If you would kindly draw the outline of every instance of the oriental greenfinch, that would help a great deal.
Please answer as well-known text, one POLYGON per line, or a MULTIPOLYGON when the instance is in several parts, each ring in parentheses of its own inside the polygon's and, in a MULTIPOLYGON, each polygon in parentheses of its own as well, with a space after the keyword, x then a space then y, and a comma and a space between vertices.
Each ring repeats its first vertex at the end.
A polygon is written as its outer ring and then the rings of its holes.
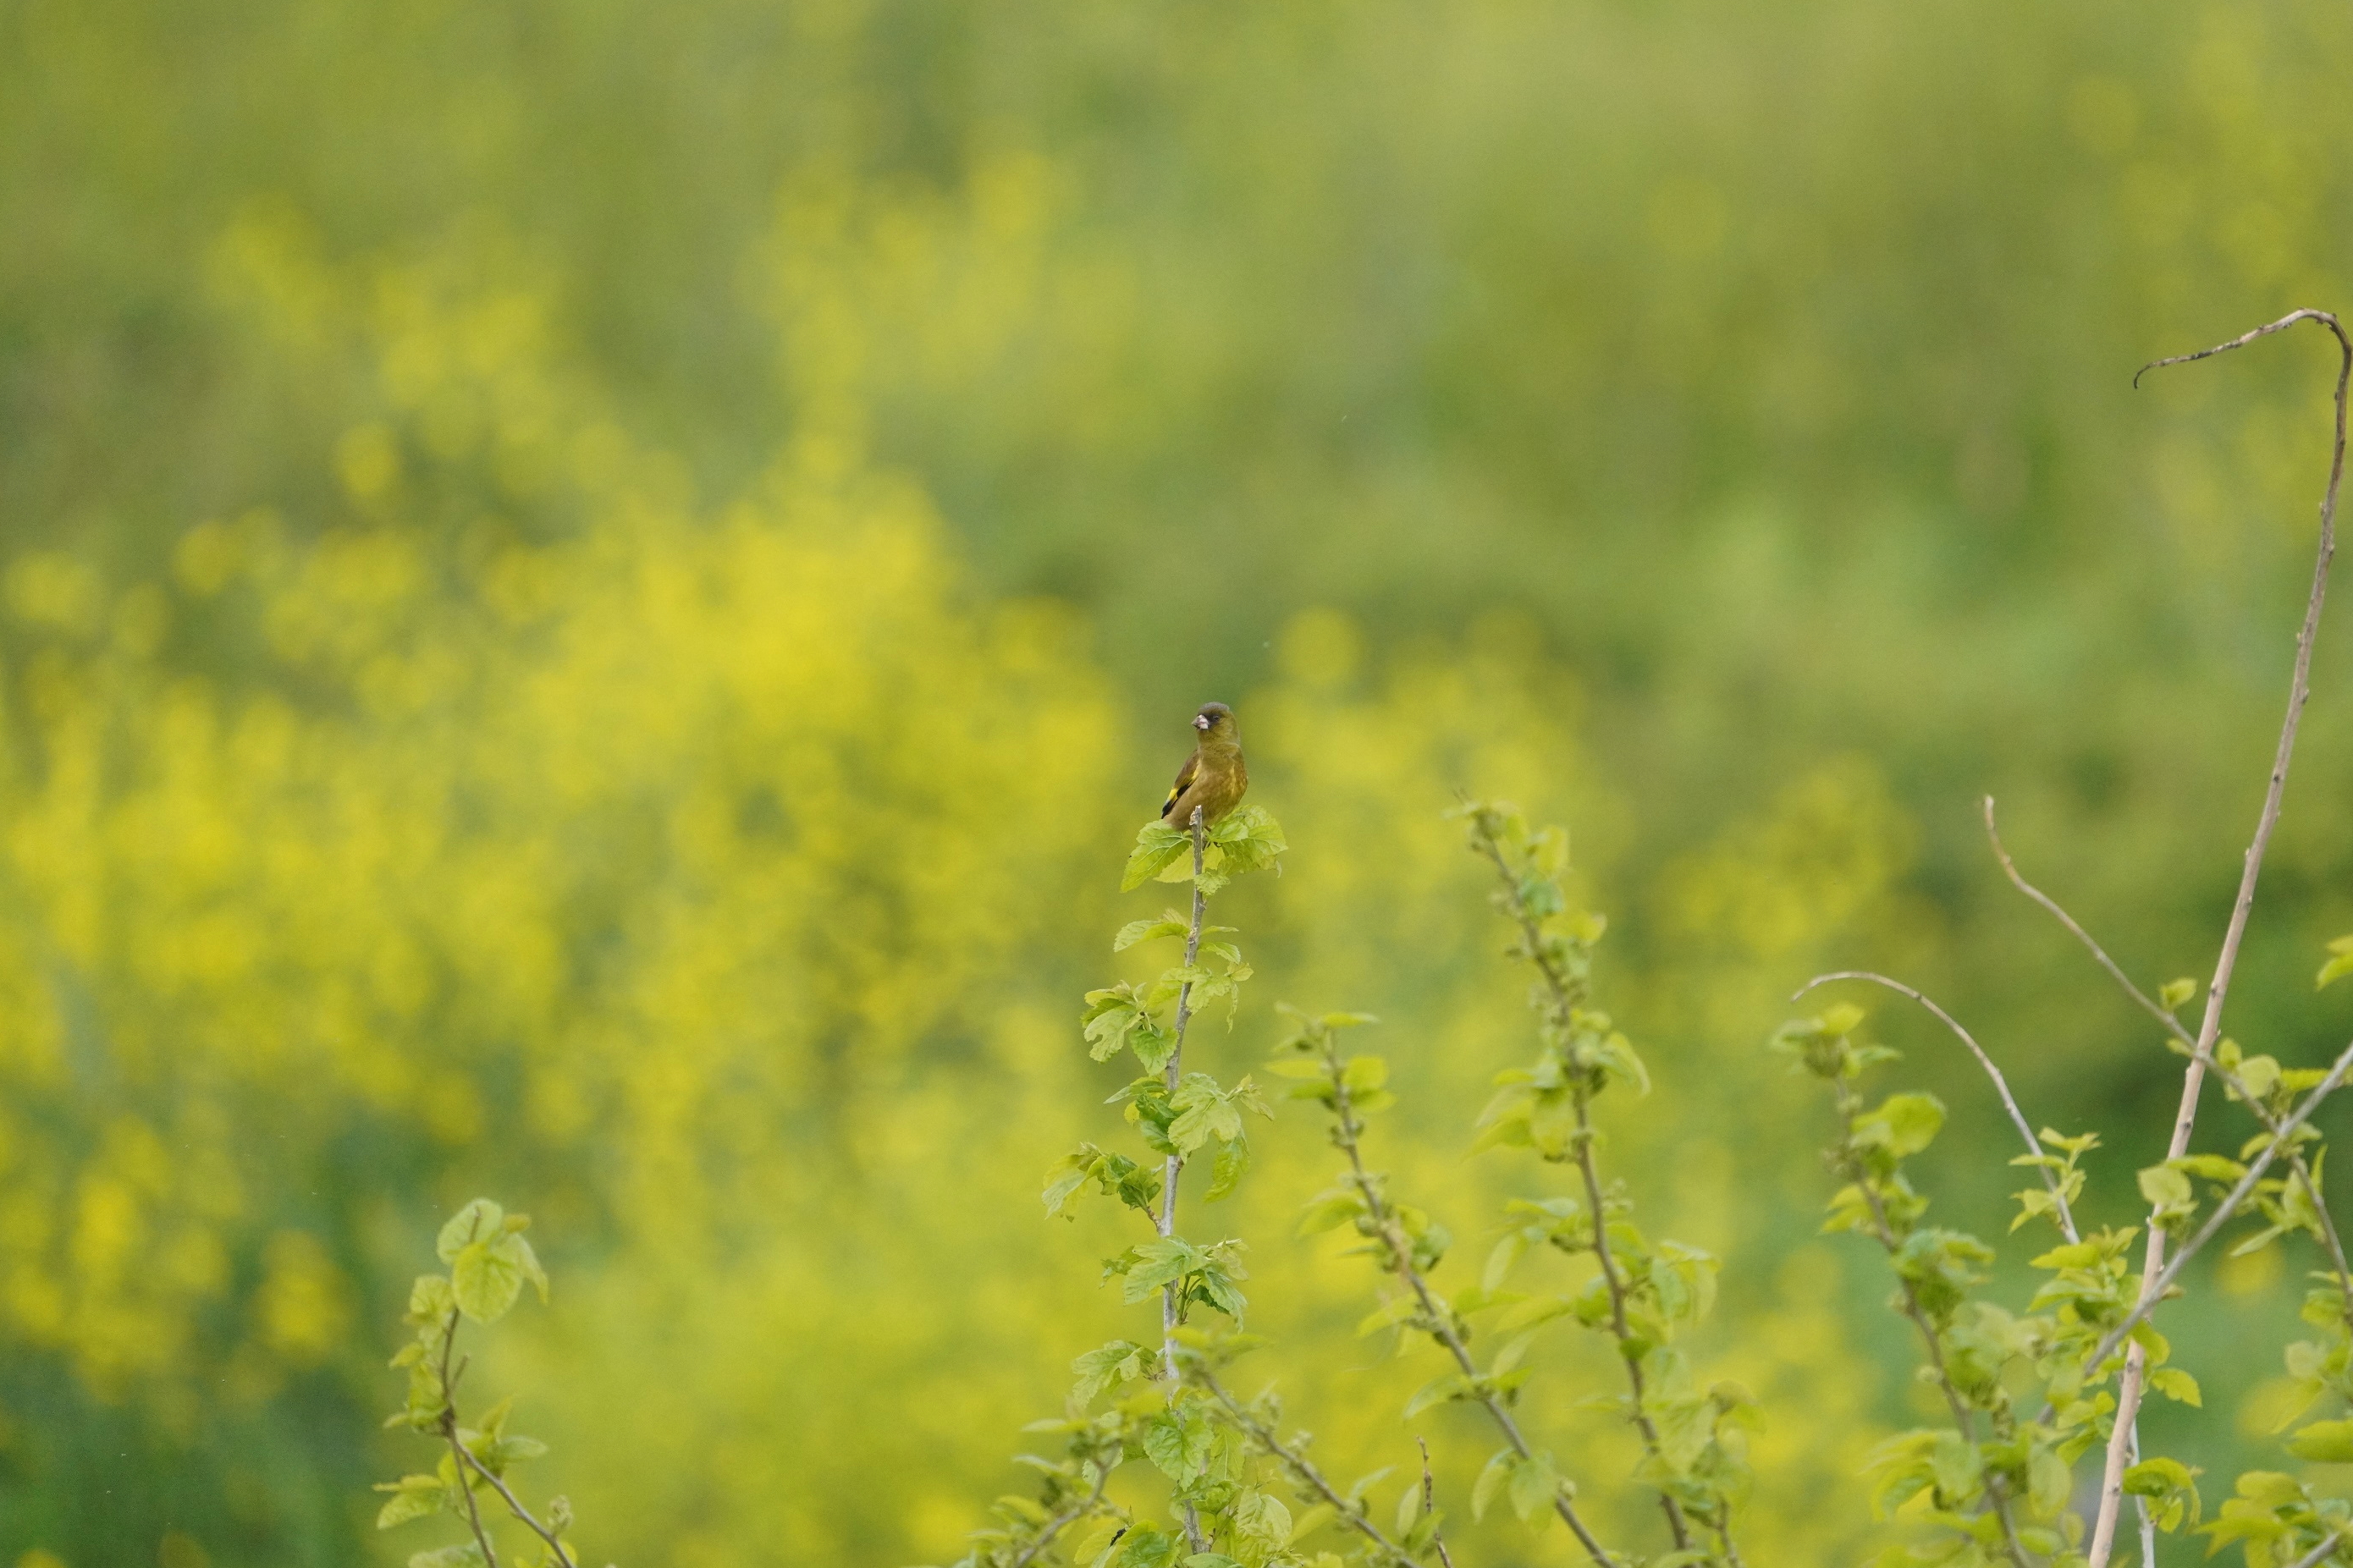
POLYGON ((1212 826, 1234 808, 1247 793, 1248 778, 1234 714, 1226 704, 1212 701, 1202 706, 1192 720, 1198 734, 1196 749, 1180 769, 1161 811, 1161 818, 1172 826, 1188 830, 1197 807, 1205 826, 1212 826))

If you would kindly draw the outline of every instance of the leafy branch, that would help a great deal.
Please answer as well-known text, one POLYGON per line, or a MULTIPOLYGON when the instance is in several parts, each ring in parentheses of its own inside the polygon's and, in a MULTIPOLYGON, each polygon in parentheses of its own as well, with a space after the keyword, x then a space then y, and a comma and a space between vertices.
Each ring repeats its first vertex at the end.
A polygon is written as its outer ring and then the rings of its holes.
POLYGON ((1348 1162, 1342 1185, 1313 1203, 1302 1230, 1312 1233, 1351 1222, 1381 1268, 1406 1287, 1405 1310, 1377 1313, 1373 1328, 1396 1323, 1430 1335, 1448 1353, 1458 1370, 1419 1392, 1406 1408, 1409 1416, 1437 1403, 1456 1399, 1479 1405, 1505 1440, 1504 1463, 1490 1465, 1474 1494, 1474 1510, 1504 1486, 1523 1519, 1546 1506, 1563 1521, 1594 1563, 1609 1568, 1617 1563, 1574 1506, 1574 1486, 1557 1474, 1550 1455, 1533 1448, 1508 1407, 1507 1400, 1526 1376, 1514 1357, 1482 1371, 1468 1348, 1465 1327, 1455 1308, 1430 1286, 1427 1272, 1443 1255, 1451 1237, 1423 1213, 1390 1200, 1384 1176, 1370 1170, 1363 1158, 1364 1115, 1394 1102, 1385 1086, 1388 1068, 1377 1057, 1343 1057, 1339 1044, 1341 1031, 1374 1021, 1363 1014, 1310 1016, 1286 1009, 1294 1024, 1283 1047, 1294 1054, 1271 1065, 1280 1076, 1303 1079, 1293 1093, 1323 1102, 1332 1118, 1329 1138, 1348 1162))
MULTIPOLYGON (((1419 1559, 1383 1532, 1372 1521, 1363 1500, 1364 1483, 1345 1495, 1305 1454, 1303 1444, 1284 1444, 1273 1427, 1233 1395, 1204 1363, 1194 1363, 1189 1373, 1210 1395, 1229 1418, 1262 1451, 1281 1463, 1308 1492, 1320 1499, 1338 1521, 1366 1539, 1381 1559, 1398 1568, 1419 1568, 1419 1559)), ((1424 1514, 1436 1514, 1428 1488, 1424 1490, 1424 1514)))
POLYGON ((1249 1168, 1245 1116, 1270 1112, 1248 1077, 1230 1086, 1185 1066, 1184 1045, 1199 1011, 1222 997, 1231 1010, 1251 973, 1229 929, 1208 923, 1208 900, 1237 876, 1275 866, 1286 847, 1279 824, 1260 807, 1245 805, 1208 826, 1198 810, 1185 830, 1155 821, 1140 832, 1122 881, 1130 890, 1154 879, 1191 882, 1190 911, 1128 921, 1113 942, 1114 953, 1154 941, 1183 939, 1182 957, 1150 982, 1126 982, 1088 993, 1081 1026, 1094 1060, 1132 1054, 1141 1072, 1110 1099, 1145 1145, 1144 1159, 1092 1142, 1081 1144, 1049 1170, 1041 1197, 1049 1215, 1060 1215, 1090 1186, 1145 1218, 1152 1235, 1105 1262, 1103 1274, 1131 1304, 1158 1298, 1159 1333, 1155 1347, 1120 1339, 1077 1356, 1065 1416, 1030 1427, 1067 1438, 1062 1458, 1025 1458, 1046 1476, 1042 1496, 998 1499, 999 1528, 979 1531, 959 1568, 1029 1568, 1060 1548, 1062 1538, 1092 1521, 1096 1527, 1074 1555, 1101 1568, 1165 1568, 1180 1559, 1208 1568, 1231 1562, 1256 1568, 1290 1539, 1289 1512, 1261 1487, 1220 1406, 1187 1378, 1193 1308, 1207 1307, 1238 1324, 1245 1310, 1241 1241, 1196 1242, 1178 1229, 1178 1190, 1186 1169, 1214 1150, 1208 1201, 1227 1196, 1249 1168), (1111 1473, 1132 1457, 1147 1460, 1170 1482, 1175 1532, 1136 1516, 1107 1495, 1111 1473))
MULTIPOLYGON (((1474 801, 1460 807, 1471 848, 1493 868, 1499 884, 1491 902, 1515 928, 1509 955, 1527 963, 1538 976, 1531 999, 1543 1052, 1534 1068, 1502 1075, 1503 1091, 1486 1117, 1491 1142, 1529 1148, 1546 1160, 1575 1163, 1585 1196, 1582 1215, 1559 1203, 1519 1206, 1535 1221, 1505 1238, 1484 1284, 1494 1289, 1522 1247, 1542 1242, 1566 1252, 1592 1252, 1603 1300, 1560 1301, 1559 1306, 1609 1334, 1627 1378, 1629 1418, 1638 1433, 1678 1561, 1739 1563, 1729 1523, 1734 1499, 1747 1485, 1745 1467, 1731 1459, 1720 1439, 1726 1420, 1746 1418, 1746 1394, 1724 1384, 1704 1397, 1688 1390, 1689 1375, 1668 1345, 1680 1321, 1699 1316, 1712 1295, 1713 1258, 1672 1241, 1653 1249, 1627 1215, 1630 1206, 1600 1175, 1592 1105, 1613 1083, 1646 1094, 1650 1081, 1638 1053, 1605 1014, 1588 1009, 1592 952, 1606 924, 1597 914, 1571 911, 1562 880, 1568 863, 1567 834, 1556 827, 1535 831, 1509 805, 1474 801), (1716 1538, 1714 1554, 1694 1545, 1694 1518, 1716 1538), (1662 1415, 1672 1417, 1673 1437, 1662 1432, 1662 1415)), ((1548 1307, 1517 1308, 1507 1323, 1534 1323, 1548 1307)))
MULTIPOLYGON (((1977 1418, 1978 1403, 1957 1379, 1946 1342, 1968 1286, 1980 1279, 1992 1253, 1970 1237, 1917 1226, 1926 1206, 1902 1171, 1902 1160, 1926 1149, 1944 1124, 1944 1108, 1932 1095, 1900 1093, 1870 1109, 1852 1085, 1868 1068, 1894 1056, 1883 1047, 1858 1046, 1849 1037, 1862 1016, 1860 1010, 1841 1005, 1808 1026, 1790 1025, 1774 1043, 1830 1087, 1841 1133, 1827 1153, 1834 1171, 1849 1184, 1832 1199, 1830 1228, 1860 1229, 1879 1244, 1894 1267, 1900 1285, 1894 1305, 1915 1326, 1968 1460, 1932 1474, 1933 1484, 1948 1510, 1963 1508, 1981 1495, 2000 1534, 2000 1546, 2018 1568, 2031 1568, 2003 1476, 1984 1467, 1977 1418)), ((1996 1442, 2010 1442, 2006 1408, 1995 1409, 1996 1442)))
POLYGON ((486 1198, 470 1202, 441 1227, 436 1250, 450 1272, 420 1276, 412 1288, 406 1321, 416 1332, 390 1363, 410 1375, 406 1405, 385 1423, 432 1436, 448 1449, 434 1473, 407 1475, 375 1489, 390 1495, 378 1512, 379 1530, 446 1510, 465 1519, 471 1542, 413 1554, 409 1568, 498 1568, 499 1557, 477 1495, 486 1486, 543 1545, 542 1568, 577 1568, 576 1558, 565 1539, 572 1522, 571 1505, 563 1496, 551 1500, 543 1521, 523 1503, 506 1478, 512 1465, 545 1455, 544 1444, 505 1429, 512 1401, 501 1401, 471 1428, 461 1426, 456 1394, 469 1363, 455 1352, 461 1321, 492 1324, 510 1310, 528 1282, 546 1300, 547 1279, 523 1233, 531 1222, 486 1198))

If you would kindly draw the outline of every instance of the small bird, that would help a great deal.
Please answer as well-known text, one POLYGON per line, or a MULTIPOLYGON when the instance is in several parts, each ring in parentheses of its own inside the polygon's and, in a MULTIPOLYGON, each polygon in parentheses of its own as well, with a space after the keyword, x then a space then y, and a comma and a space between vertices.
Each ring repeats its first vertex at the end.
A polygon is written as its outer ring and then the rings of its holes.
POLYGON ((1195 752, 1181 767, 1160 814, 1165 823, 1181 829, 1189 829, 1194 810, 1199 807, 1204 826, 1214 826, 1241 801, 1249 784, 1235 717, 1226 704, 1213 701, 1202 706, 1192 721, 1199 736, 1195 752))

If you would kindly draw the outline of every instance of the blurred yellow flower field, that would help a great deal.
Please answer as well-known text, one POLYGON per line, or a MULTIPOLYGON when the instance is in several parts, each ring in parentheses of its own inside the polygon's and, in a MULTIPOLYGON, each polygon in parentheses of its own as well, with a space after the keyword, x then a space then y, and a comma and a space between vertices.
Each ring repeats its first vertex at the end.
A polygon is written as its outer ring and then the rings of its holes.
MULTIPOLYGON (((1231 702, 1289 854, 1219 899, 1258 970, 1234 1022, 1206 1014, 1187 1048, 1227 1081, 1264 1068, 1283 1003, 1369 1013, 1399 1101, 1368 1148, 1457 1237, 1447 1279, 1475 1280, 1508 1199, 1567 1192, 1562 1169, 1472 1144, 1496 1075, 1535 1050, 1525 991, 1452 805, 1499 797, 1570 832, 1573 894, 1611 920, 1595 989, 1657 1082, 1610 1105, 1603 1145, 1647 1226, 1723 1260, 1693 1358, 1755 1395, 1748 1564, 1858 1563, 1915 1533, 1874 1514, 1863 1468, 1888 1433, 1935 1418, 1875 1248, 1820 1233, 1832 1114, 1763 1047, 1817 971, 1883 967, 1943 996, 2000 1054, 2039 1125, 2105 1128, 2088 1218, 2139 1224, 2133 1172, 2161 1157, 2175 1060, 1993 865, 1977 802, 2000 795, 2010 847, 2149 983, 2210 967, 2276 723, 2327 435, 2319 350, 2291 342, 2133 394, 2131 372, 2347 286, 2346 18, 2334 7, 1474 5, 1048 13, 848 0, 456 10, 427 0, 171 8, 29 0, 0 20, 0 1566, 287 1568, 407 1561, 367 1485, 406 1466, 386 1356, 441 1221, 480 1194, 528 1214, 554 1290, 485 1344, 469 1394, 512 1394, 590 1560, 637 1568, 952 1562, 1021 1470, 1024 1423, 1060 1415, 1072 1358, 1137 1328, 1102 1268, 1128 1241, 1105 1205, 1050 1222, 1038 1192, 1052 1161, 1116 1121, 1123 1071, 1088 1060, 1080 998, 1148 968, 1110 935, 1184 893, 1118 878, 1206 700, 1231 702)), ((1467 1507, 1490 1444, 1469 1406, 1399 1415, 1443 1358, 1410 1335, 1356 1333, 1378 1282, 1338 1236, 1297 1234, 1336 1156, 1311 1106, 1282 1103, 1235 1197, 1193 1209, 1201 1236, 1244 1237, 1264 1372, 1335 1473, 1414 1467, 1427 1434, 1463 1564, 1575 1562, 1570 1540, 1467 1507)), ((2343 640, 2331 636, 2230 1030, 2294 1067, 2326 1061, 2346 1027, 2311 956, 2353 920, 2343 640)), ((2149 1442, 2224 1478, 2280 1458, 2301 1260, 2203 1264, 2168 1331, 2210 1406, 2151 1411, 2149 1442)), ((1563 1332, 1532 1351, 1528 1423, 1608 1533, 1653 1525, 1603 1342, 1563 1332)), ((1998 1237, 2021 1174, 1999 1105, 1934 1026, 1892 1012, 1882 1028, 1951 1118, 1924 1172, 1939 1222, 1998 1237)))

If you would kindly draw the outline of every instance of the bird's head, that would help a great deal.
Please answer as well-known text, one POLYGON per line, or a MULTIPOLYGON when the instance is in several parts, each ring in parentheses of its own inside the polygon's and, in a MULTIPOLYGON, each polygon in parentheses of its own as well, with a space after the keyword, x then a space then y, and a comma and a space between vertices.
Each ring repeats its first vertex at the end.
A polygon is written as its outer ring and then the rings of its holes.
POLYGON ((1205 742, 1232 743, 1238 742, 1238 728, 1231 710, 1224 703, 1213 701, 1203 705, 1193 719, 1193 725, 1205 742))

